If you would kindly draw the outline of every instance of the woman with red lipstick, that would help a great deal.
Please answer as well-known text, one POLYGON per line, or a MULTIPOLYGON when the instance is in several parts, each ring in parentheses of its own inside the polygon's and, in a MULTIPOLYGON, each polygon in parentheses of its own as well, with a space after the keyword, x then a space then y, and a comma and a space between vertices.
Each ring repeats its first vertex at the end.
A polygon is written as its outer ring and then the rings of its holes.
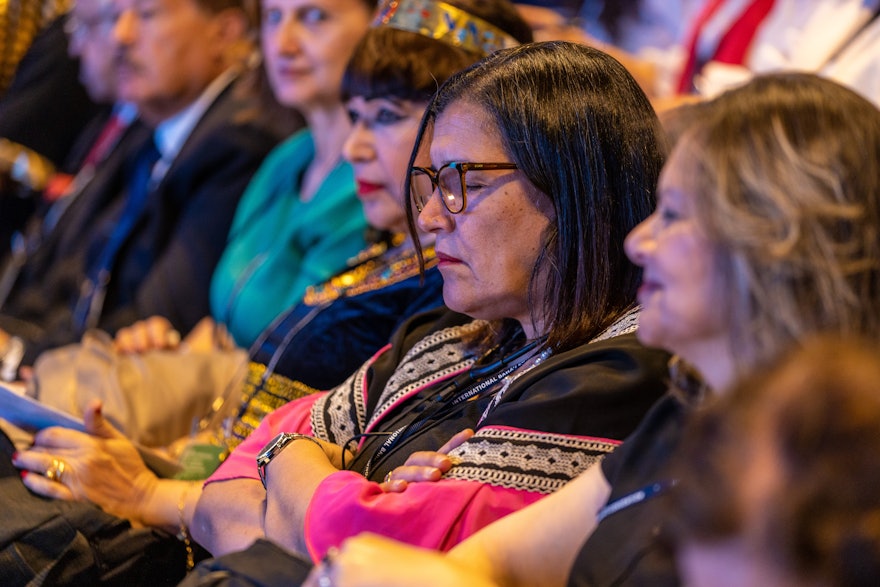
POLYGON ((342 148, 351 127, 341 94, 341 82, 347 61, 367 30, 375 8, 375 0, 261 0, 261 39, 265 67, 274 93, 280 103, 301 112, 308 126, 271 152, 243 196, 229 234, 227 246, 215 271, 211 289, 212 316, 226 326, 238 346, 250 346, 281 310, 299 302, 309 285, 320 283, 346 267, 346 262, 363 248, 365 224, 362 209, 356 198, 352 169, 342 158, 342 148))
MULTIPOLYGON (((652 408, 636 432, 617 450, 548 499, 488 527, 443 558, 374 537, 364 537, 348 542, 330 567, 320 569, 321 585, 351 586, 376 584, 376 569, 382 586, 419 585, 680 585, 672 555, 662 538, 672 510, 669 498, 682 483, 668 467, 678 449, 683 427, 713 391, 722 392, 751 369, 767 365, 814 333, 880 339, 880 180, 873 165, 880 157, 880 112, 867 100, 833 82, 805 74, 783 74, 760 78, 707 104, 676 144, 658 184, 658 209, 628 235, 625 251, 644 273, 638 296, 642 309, 638 336, 644 343, 668 348, 678 355, 671 368, 673 389, 652 408)), ((711 585, 737 584, 738 574, 717 566, 711 585)), ((722 542, 716 558, 732 543, 722 542)), ((845 464, 849 455, 841 453, 838 459, 845 464)))
MULTIPOLYGON (((219 420, 228 410, 218 413, 199 437, 200 443, 188 447, 183 457, 187 479, 202 479, 219 464, 218 454, 230 450, 251 432, 266 413, 289 400, 316 392, 316 387, 336 385, 386 343, 392 332, 413 313, 442 306, 441 281, 429 247, 423 251, 428 268, 420 276, 420 263, 407 228, 404 189, 411 150, 424 109, 439 82, 478 59, 486 47, 461 48, 445 40, 434 40, 413 32, 379 25, 369 31, 358 47, 343 76, 342 93, 347 98, 352 131, 341 149, 365 188, 362 194, 364 212, 371 226, 381 234, 376 243, 361 252, 353 266, 325 282, 306 289, 304 300, 279 316, 254 344, 246 381, 230 403, 236 411, 221 427, 219 420)), ((182 519, 187 526, 201 488, 200 482, 156 478, 133 451, 134 447, 107 425, 92 405, 85 411, 93 436, 67 431, 51 431, 39 436, 35 451, 21 451, 14 461, 25 473, 25 484, 33 491, 49 497, 88 500, 140 524, 176 531, 182 519)), ((477 0, 474 11, 526 42, 531 32, 507 0, 477 0)), ((79 389, 84 405, 93 388, 79 389)), ((300 400, 306 414, 314 398, 300 400)), ((456 0, 459 6, 470 7, 472 0, 456 0)))
MULTIPOLYGON (((244 546, 262 535, 317 560, 346 537, 368 529, 429 548, 447 549, 486 524, 549 494, 617 445, 617 439, 635 426, 662 388, 667 354, 643 348, 635 339, 637 270, 623 257, 623 235, 653 210, 653 187, 662 159, 655 115, 641 90, 619 63, 597 51, 569 44, 536 44, 498 52, 448 80, 430 102, 415 151, 410 192, 420 212, 418 226, 435 237, 445 302, 460 312, 442 311, 417 316, 396 333, 391 344, 359 369, 347 382, 315 400, 305 416, 297 403, 278 409, 235 451, 206 485, 194 519, 200 538, 215 555, 244 546), (438 450, 451 434, 469 426, 477 431, 456 438, 455 463, 447 462, 442 480, 402 487, 392 473, 413 451, 438 450)), ((385 14, 390 26, 412 31, 422 11, 385 14)), ((434 3, 434 10, 448 10, 446 3, 434 3)))

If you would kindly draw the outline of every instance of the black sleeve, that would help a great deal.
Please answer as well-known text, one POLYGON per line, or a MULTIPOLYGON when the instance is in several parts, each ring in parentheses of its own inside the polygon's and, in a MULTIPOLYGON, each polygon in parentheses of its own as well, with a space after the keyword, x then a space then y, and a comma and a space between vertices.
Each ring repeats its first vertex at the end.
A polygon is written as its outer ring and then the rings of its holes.
POLYGON ((517 380, 504 395, 502 400, 486 418, 484 425, 489 426, 494 424, 561 434, 574 434, 621 441, 634 431, 651 406, 665 391, 667 353, 642 346, 632 334, 584 346, 551 358, 526 376, 517 380))

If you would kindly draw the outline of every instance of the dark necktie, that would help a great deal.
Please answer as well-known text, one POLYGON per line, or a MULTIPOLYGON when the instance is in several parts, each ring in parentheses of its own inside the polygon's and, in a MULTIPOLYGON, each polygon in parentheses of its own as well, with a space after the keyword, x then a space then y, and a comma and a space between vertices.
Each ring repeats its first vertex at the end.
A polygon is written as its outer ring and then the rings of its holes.
POLYGON ((126 200, 121 214, 104 246, 99 250, 93 261, 89 263, 73 317, 75 330, 80 335, 88 329, 96 326, 100 317, 113 265, 121 248, 130 235, 144 211, 151 188, 151 178, 153 167, 161 157, 152 136, 142 148, 138 155, 127 185, 126 200))

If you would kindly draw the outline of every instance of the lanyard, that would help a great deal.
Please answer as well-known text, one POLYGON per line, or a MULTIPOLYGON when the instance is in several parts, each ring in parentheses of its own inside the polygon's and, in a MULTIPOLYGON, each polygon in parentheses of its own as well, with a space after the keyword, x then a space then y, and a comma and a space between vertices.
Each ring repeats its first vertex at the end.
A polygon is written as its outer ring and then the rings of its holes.
POLYGON ((450 414, 462 403, 488 394, 497 383, 521 367, 530 357, 529 353, 537 347, 539 341, 533 341, 510 355, 485 367, 472 367, 463 377, 457 378, 442 388, 437 394, 433 394, 429 401, 434 403, 433 409, 425 409, 426 414, 413 422, 401 426, 391 433, 366 463, 362 474, 368 479, 372 469, 408 438, 412 437, 431 420, 441 420, 450 414), (459 392, 461 385, 474 382, 459 392))
POLYGON ((597 522, 600 522, 606 518, 622 510, 655 497, 665 492, 673 487, 677 484, 677 479, 656 482, 646 486, 636 491, 626 495, 608 504, 599 510, 597 514, 597 522))

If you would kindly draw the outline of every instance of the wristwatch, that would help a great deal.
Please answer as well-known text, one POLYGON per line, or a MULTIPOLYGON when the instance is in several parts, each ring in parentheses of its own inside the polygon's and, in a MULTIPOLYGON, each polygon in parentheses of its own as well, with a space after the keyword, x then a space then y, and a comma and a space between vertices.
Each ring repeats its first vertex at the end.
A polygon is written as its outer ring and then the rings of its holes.
POLYGON ((265 489, 267 485, 267 477, 266 469, 271 460, 277 456, 287 445, 296 440, 301 439, 305 439, 313 442, 323 449, 323 448, 318 440, 308 435, 297 433, 288 433, 282 432, 277 435, 268 443, 264 447, 256 458, 256 462, 261 481, 265 489))

